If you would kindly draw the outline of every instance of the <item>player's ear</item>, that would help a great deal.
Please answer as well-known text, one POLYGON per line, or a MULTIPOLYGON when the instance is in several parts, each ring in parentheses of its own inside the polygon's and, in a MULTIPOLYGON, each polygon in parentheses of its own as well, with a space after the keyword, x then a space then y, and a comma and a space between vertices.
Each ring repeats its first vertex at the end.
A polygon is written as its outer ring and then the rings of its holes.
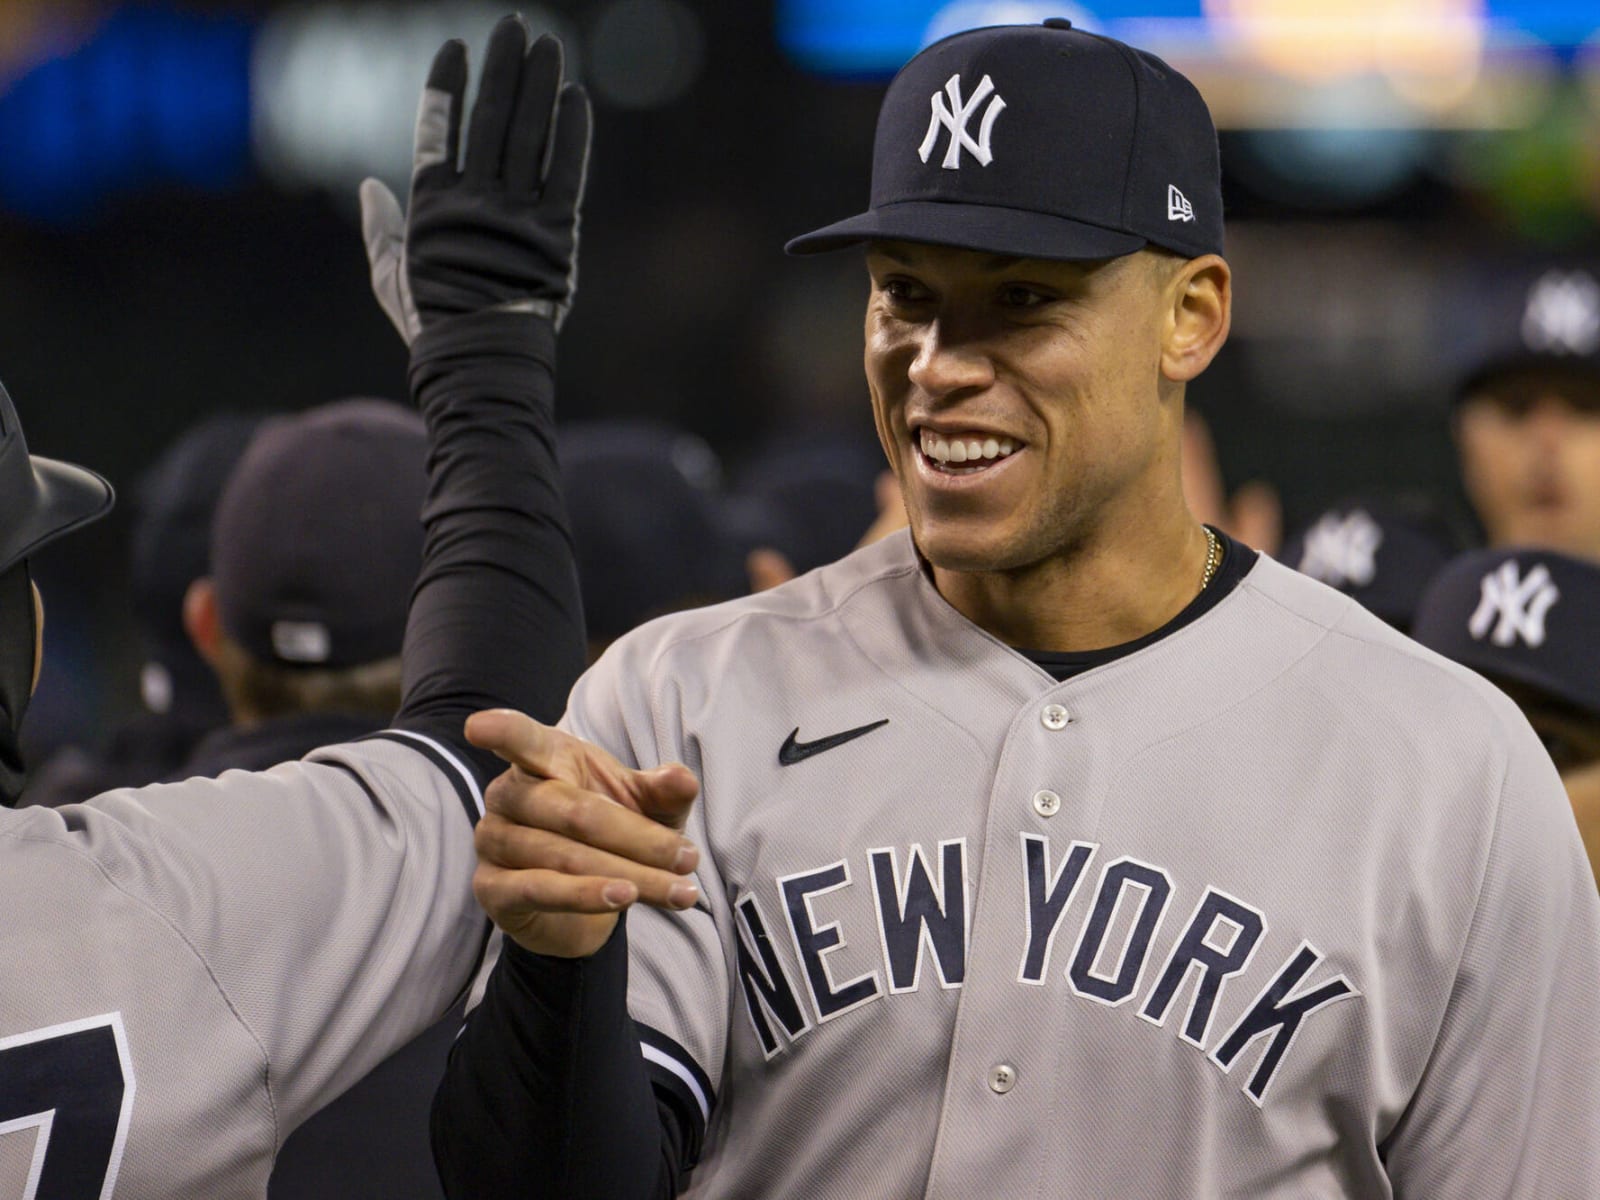
POLYGON ((182 610, 183 627, 200 657, 215 670, 217 666, 221 627, 214 584, 209 578, 202 577, 191 582, 185 594, 182 610))
POLYGON ((1226 262, 1218 255, 1205 255, 1183 263, 1172 272, 1167 285, 1161 360, 1162 375, 1176 384, 1192 380, 1207 368, 1227 339, 1231 325, 1231 271, 1226 262))

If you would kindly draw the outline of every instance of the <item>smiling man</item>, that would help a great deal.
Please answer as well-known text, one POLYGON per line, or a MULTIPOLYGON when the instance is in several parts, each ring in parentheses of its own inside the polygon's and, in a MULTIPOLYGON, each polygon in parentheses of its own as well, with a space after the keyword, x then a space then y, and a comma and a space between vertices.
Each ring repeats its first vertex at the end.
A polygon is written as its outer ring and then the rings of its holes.
POLYGON ((1185 388, 1226 341, 1230 309, 1215 131, 1194 87, 1154 56, 1056 22, 962 33, 920 53, 890 85, 878 126, 870 210, 790 244, 798 252, 866 245, 866 367, 879 435, 904 495, 910 529, 769 593, 655 622, 622 639, 577 685, 560 731, 506 713, 476 717, 468 735, 516 765, 490 789, 475 890, 507 937, 500 962, 455 1051, 435 1112, 435 1148, 452 1195, 513 1197, 1201 1197, 1571 1196, 1600 1194, 1600 905, 1559 779, 1528 725, 1503 694, 1404 638, 1339 594, 1199 524, 1184 506, 1179 469, 1185 388))

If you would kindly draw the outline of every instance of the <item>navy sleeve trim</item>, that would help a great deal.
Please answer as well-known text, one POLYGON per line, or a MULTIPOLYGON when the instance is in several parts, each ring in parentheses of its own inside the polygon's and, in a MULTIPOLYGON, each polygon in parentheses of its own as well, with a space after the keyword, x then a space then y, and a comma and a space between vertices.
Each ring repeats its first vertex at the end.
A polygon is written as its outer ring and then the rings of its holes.
POLYGON ((479 777, 464 760, 436 739, 411 730, 389 729, 371 735, 367 740, 387 740, 406 745, 424 755, 451 781, 470 821, 475 824, 485 814, 483 791, 488 781, 479 777))
POLYGON ((643 1057, 650 1067, 653 1080, 666 1083, 683 1093, 686 1099, 691 1100, 703 1123, 708 1123, 716 1101, 714 1089, 709 1078, 689 1052, 667 1035, 636 1021, 643 1057))
POLYGON ((684 1138, 686 1154, 681 1166, 683 1170, 691 1169, 698 1160, 716 1101, 715 1092, 710 1080, 691 1054, 672 1038, 651 1027, 635 1021, 647 1075, 660 1102, 665 1101, 678 1111, 689 1127, 684 1138))

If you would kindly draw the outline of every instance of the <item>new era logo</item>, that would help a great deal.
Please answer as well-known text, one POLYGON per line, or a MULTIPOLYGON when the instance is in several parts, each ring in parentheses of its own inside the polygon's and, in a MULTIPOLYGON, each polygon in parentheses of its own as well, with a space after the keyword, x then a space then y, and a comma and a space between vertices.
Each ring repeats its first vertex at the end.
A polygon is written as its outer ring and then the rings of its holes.
POLYGON ((1366 587, 1376 578, 1376 554, 1383 541, 1383 530, 1365 511, 1357 509, 1344 516, 1334 513, 1325 514, 1306 534, 1303 554, 1298 568, 1301 572, 1337 588, 1351 586, 1366 587))
POLYGON ((1174 185, 1169 185, 1167 199, 1168 221, 1177 221, 1192 222, 1196 220, 1190 200, 1174 185))
POLYGON ((1516 562, 1508 560, 1481 580, 1481 600, 1467 623, 1472 638, 1482 641, 1487 634, 1490 642, 1501 647, 1511 647, 1519 638, 1530 647, 1537 648, 1546 640, 1545 620, 1550 609, 1561 597, 1544 564, 1537 565, 1524 579, 1516 562))
POLYGON ((963 101, 960 77, 958 73, 948 80, 942 92, 935 92, 931 98, 932 115, 925 137, 918 150, 922 162, 927 163, 937 144, 941 129, 948 130, 950 137, 941 166, 946 169, 959 169, 963 150, 970 152, 980 165, 987 166, 993 159, 991 140, 994 124, 1007 103, 995 90, 991 77, 986 74, 970 98, 963 101), (976 141, 968 131, 968 124, 985 98, 990 101, 983 112, 976 141))
POLYGON ((1530 350, 1542 353, 1589 355, 1600 349, 1600 284, 1587 272, 1551 270, 1540 277, 1530 290, 1522 323, 1523 340, 1530 350))

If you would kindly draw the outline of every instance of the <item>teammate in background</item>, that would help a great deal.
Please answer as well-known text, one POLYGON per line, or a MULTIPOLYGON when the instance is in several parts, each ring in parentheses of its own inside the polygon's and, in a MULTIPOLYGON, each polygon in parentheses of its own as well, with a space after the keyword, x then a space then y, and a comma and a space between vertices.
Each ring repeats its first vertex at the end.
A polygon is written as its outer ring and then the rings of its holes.
POLYGON ((647 421, 601 421, 566 425, 559 431, 559 452, 565 501, 574 538, 592 661, 614 640, 654 616, 732 598, 747 592, 737 552, 720 518, 721 463, 705 440, 682 429, 647 421))
POLYGON ((1520 712, 1484 681, 1409 641, 1350 600, 1194 520, 1182 497, 1184 391, 1226 340, 1231 302, 1215 132, 1199 94, 1164 62, 1057 21, 959 34, 922 51, 890 84, 877 128, 870 211, 790 243, 799 252, 867 243, 866 368, 879 435, 905 496, 911 529, 769 593, 656 621, 616 643, 575 688, 561 731, 501 713, 474 718, 469 735, 517 764, 491 791, 474 887, 508 939, 457 1046, 434 1114, 446 1193, 474 1197, 1025 1196, 1592 1196, 1600 1193, 1600 902, 1558 776, 1520 712), (640 797, 642 778, 684 789, 640 797))
POLYGON ((1530 279, 1501 282, 1491 305, 1504 298, 1506 309, 1490 308, 1485 346, 1458 390, 1454 429, 1465 489, 1492 547, 1539 546, 1600 563, 1600 277, 1579 265, 1541 266, 1530 279))
POLYGON ((191 583, 208 572, 211 518, 228 477, 260 422, 260 417, 226 413, 206 419, 182 434, 141 477, 134 490, 130 574, 132 608, 144 654, 139 680, 142 710, 117 727, 102 748, 65 747, 31 772, 20 803, 54 806, 81 801, 114 787, 137 786, 171 777, 203 736, 228 722, 228 712, 213 671, 198 655, 182 624, 184 597, 191 583))
POLYGON ((1430 581, 1460 546, 1450 529, 1425 504, 1384 497, 1353 498, 1322 512, 1314 522, 1283 544, 1280 561, 1354 598, 1367 609, 1402 632, 1409 632, 1420 600, 1430 581))
MULTIPOLYGON (((409 600, 422 560, 421 510, 427 487, 427 432, 420 414, 386 401, 354 398, 271 421, 257 433, 222 491, 210 529, 210 568, 191 585, 182 607, 186 630, 226 696, 231 722, 203 739, 172 777, 217 776, 229 769, 259 770, 374 733, 388 724, 401 704, 401 652, 409 600)), ((293 1133, 282 1147, 269 1184, 269 1200, 339 1196, 344 1200, 424 1199, 441 1194, 427 1141, 427 1111, 461 1015, 455 1008, 293 1133)))
POLYGON ((1554 552, 1525 548, 1476 551, 1458 558, 1437 576, 1419 604, 1414 634, 1421 643, 1490 678, 1518 704, 1545 745, 1565 785, 1596 876, 1600 879, 1600 564, 1554 552))
MULTIPOLYGON (((492 36, 469 131, 461 131, 466 48, 449 42, 435 60, 421 107, 409 215, 375 182, 363 186, 364 225, 380 300, 411 346, 410 384, 429 428, 425 556, 405 627, 403 702, 391 731, 265 771, 119 791, 58 809, 0 810, 5 912, 0 951, 14 965, 0 981, 0 1190, 9 1195, 135 1199, 263 1197, 274 1154, 290 1130, 434 1021, 465 988, 482 946, 486 922, 471 901, 472 825, 492 765, 461 738, 463 717, 489 704, 555 713, 583 661, 581 613, 552 454, 555 332, 572 296, 577 210, 586 168, 589 120, 584 93, 563 83, 560 46, 507 19, 492 36)), ((27 564, 35 549, 109 508, 110 487, 84 470, 29 457, 11 401, 0 396, 0 794, 10 801, 21 788, 16 736, 38 668, 42 610, 27 564)))
POLYGON ((199 655, 214 671, 230 713, 230 723, 202 741, 174 776, 217 775, 230 768, 260 770, 328 745, 360 738, 386 725, 400 705, 402 644, 409 598, 421 564, 423 532, 419 518, 428 483, 426 429, 418 413, 379 399, 346 400, 270 421, 253 439, 219 499, 212 525, 210 569, 189 587, 183 606, 184 626, 199 655))

